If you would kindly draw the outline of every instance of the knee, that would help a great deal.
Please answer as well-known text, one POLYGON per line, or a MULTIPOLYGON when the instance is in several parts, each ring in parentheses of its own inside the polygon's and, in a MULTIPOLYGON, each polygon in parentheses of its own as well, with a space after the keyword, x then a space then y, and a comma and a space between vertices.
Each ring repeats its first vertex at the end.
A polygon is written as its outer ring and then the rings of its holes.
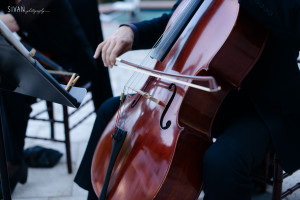
POLYGON ((210 180, 219 180, 221 176, 223 178, 222 179, 227 177, 228 178, 239 178, 247 176, 249 169, 249 167, 242 156, 237 152, 226 151, 226 150, 218 148, 214 148, 213 146, 207 150, 204 156, 203 163, 203 170, 204 178, 208 176, 210 180))
POLYGON ((219 174, 222 174, 225 169, 222 166, 226 163, 222 162, 224 161, 223 157, 220 156, 217 151, 216 151, 210 147, 205 153, 204 155, 203 162, 203 170, 204 178, 206 177, 210 177, 211 180, 214 177, 218 178, 219 174))
POLYGON ((218 151, 221 149, 213 148, 209 148, 206 152, 204 156, 203 165, 203 175, 205 199, 250 199, 251 193, 251 180, 247 168, 244 167, 242 162, 239 161, 239 157, 237 153, 232 153, 229 151, 218 151))

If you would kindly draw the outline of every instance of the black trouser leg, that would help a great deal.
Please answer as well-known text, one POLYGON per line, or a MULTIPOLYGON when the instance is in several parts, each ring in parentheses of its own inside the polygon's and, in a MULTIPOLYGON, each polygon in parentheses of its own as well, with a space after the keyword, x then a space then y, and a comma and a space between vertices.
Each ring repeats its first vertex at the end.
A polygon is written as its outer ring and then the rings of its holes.
POLYGON ((254 114, 246 114, 248 115, 243 115, 230 126, 220 135, 215 143, 211 145, 205 154, 203 167, 204 179, 204 186, 205 200, 250 200, 253 187, 250 173, 253 168, 262 162, 266 154, 270 149, 270 136, 262 121, 254 114))
POLYGON ((26 96, 14 93, 8 92, 3 91, 3 103, 2 107, 3 115, 4 136, 5 140, 7 155, 7 160, 13 164, 18 165, 22 162, 23 158, 23 151, 26 131, 30 113, 32 111, 31 104, 35 99, 26 96))

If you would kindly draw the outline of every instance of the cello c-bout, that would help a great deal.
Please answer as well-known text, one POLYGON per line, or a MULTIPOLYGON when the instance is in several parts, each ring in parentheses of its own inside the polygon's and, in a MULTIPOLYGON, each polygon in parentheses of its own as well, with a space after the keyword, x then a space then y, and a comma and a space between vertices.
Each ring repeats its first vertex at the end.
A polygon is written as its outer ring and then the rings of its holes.
MULTIPOLYGON (((157 62, 155 69, 170 73, 196 76, 207 75, 215 77, 222 90, 210 93, 156 78, 149 78, 147 85, 143 87, 144 91, 163 102, 159 105, 148 99, 141 97, 137 94, 131 97, 127 97, 123 105, 127 112, 126 122, 123 128, 127 133, 124 143, 113 167, 107 190, 106 200, 149 200, 153 199, 162 200, 193 200, 198 198, 202 187, 202 161, 204 153, 212 142, 211 130, 214 119, 223 101, 229 92, 240 87, 243 80, 255 64, 262 52, 267 38, 267 30, 239 7, 238 0, 205 0, 191 19, 162 62, 157 62)), ((115 115, 104 131, 98 143, 94 156, 92 166, 92 181, 94 189, 97 195, 101 193, 110 158, 112 146, 112 140, 111 135, 115 133, 114 126, 117 116, 115 115)), ((179 9, 194 0, 187 0, 182 2, 173 15, 180 17, 179 9)), ((168 28, 176 25, 171 17, 168 28)))

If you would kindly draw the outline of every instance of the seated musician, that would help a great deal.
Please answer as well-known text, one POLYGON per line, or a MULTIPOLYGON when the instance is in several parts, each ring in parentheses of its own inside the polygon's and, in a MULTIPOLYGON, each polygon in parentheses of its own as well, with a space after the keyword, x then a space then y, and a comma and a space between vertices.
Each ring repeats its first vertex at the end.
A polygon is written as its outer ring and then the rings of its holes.
MULTIPOLYGON (((80 74, 80 82, 92 81, 92 91, 96 109, 103 101, 112 96, 107 68, 103 67, 100 59, 96 61, 92 58, 93 51, 102 40, 102 34, 98 14, 98 9, 96 0, 70 0, 75 11, 81 10, 80 19, 77 19, 70 3, 66 0, 25 0, 21 1, 17 0, 0 0, 0 9, 5 12, 0 18, 8 27, 13 32, 18 32, 21 36, 24 39, 37 49, 52 54, 52 59, 67 70, 71 70, 80 74), (37 11, 41 10, 45 11, 44 13, 18 12, 18 9, 24 8, 27 10, 33 9, 37 11), (80 22, 90 21, 81 28, 80 22), (85 34, 89 34, 89 39, 85 34), (87 11, 83 9, 88 7, 87 11), (84 6, 80 5, 84 2, 84 6)), ((7 135, 5 138, 9 177, 12 191, 18 182, 25 183, 27 178, 27 167, 23 160, 23 152, 25 136, 28 121, 31 110, 31 105, 34 101, 34 99, 15 93, 3 92, 3 108, 6 112, 6 118, 7 135)), ((0 52, 1 60, 6 59, 3 52, 0 52)), ((0 197, 2 197, 2 191, 0 188, 0 197)), ((16 60, 6 61, 13 62, 16 60)))
MULTIPOLYGON (((203 167, 205 200, 250 200, 253 188, 250 172, 261 163, 269 150, 274 150, 285 172, 293 172, 300 168, 300 160, 296 158, 300 155, 300 74, 297 62, 298 53, 300 46, 300 1, 248 0, 239 0, 240 6, 264 24, 270 31, 269 37, 264 50, 256 65, 244 81, 240 90, 232 92, 225 100, 214 124, 212 135, 217 138, 216 142, 209 147, 205 154, 203 167)), ((106 66, 113 67, 116 61, 116 57, 133 48, 151 48, 162 33, 172 13, 152 20, 122 26, 111 36, 99 45, 95 55, 96 59, 102 51, 102 58, 106 66)), ((88 199, 97 199, 92 187, 90 178, 91 162, 96 145, 106 125, 118 108, 119 104, 118 98, 112 98, 104 103, 99 110, 86 151, 75 179, 79 186, 89 191, 88 199)), ((179 0, 174 6, 173 11, 180 2, 179 0)))

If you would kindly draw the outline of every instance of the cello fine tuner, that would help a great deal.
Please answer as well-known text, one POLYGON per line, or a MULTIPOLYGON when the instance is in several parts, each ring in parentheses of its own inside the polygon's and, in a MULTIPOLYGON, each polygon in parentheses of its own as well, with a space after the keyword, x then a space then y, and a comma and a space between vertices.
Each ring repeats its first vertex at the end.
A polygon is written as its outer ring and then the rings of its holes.
POLYGON ((33 57, 34 57, 36 53, 36 49, 32 48, 30 52, 29 53, 30 56, 33 57))
POLYGON ((120 101, 123 101, 124 97, 124 93, 122 92, 120 96, 120 101))
POLYGON ((150 94, 137 89, 134 89, 130 87, 127 87, 130 89, 136 92, 146 98, 160 105, 160 100, 157 99, 150 95, 150 94))

